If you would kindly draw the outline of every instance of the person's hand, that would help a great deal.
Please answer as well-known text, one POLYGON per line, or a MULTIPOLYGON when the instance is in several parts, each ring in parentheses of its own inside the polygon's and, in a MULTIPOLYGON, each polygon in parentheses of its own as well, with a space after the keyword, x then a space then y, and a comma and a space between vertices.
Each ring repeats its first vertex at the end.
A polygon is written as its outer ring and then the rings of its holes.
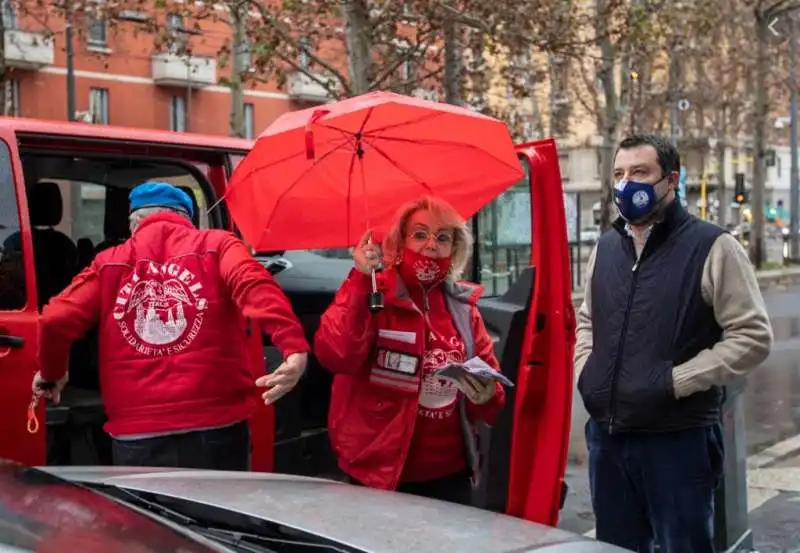
POLYGON ((476 405, 483 405, 492 399, 496 391, 496 385, 494 381, 490 381, 485 384, 471 375, 465 374, 460 377, 462 390, 469 401, 476 405))
POLYGON ((370 229, 361 239, 354 251, 353 256, 356 269, 365 274, 369 274, 380 267, 382 260, 381 249, 379 244, 372 243, 372 238, 373 234, 370 229))
POLYGON ((55 382, 50 382, 43 379, 40 373, 38 370, 33 379, 32 386, 32 391, 34 396, 37 400, 43 397, 51 401, 53 404, 58 405, 60 402, 61 393, 68 381, 68 373, 65 374, 63 378, 55 382))
POLYGON ((284 362, 274 371, 270 374, 261 377, 256 380, 256 385, 267 389, 262 395, 265 405, 270 405, 276 401, 294 388, 304 373, 306 368, 308 357, 308 353, 296 353, 288 356, 284 362))

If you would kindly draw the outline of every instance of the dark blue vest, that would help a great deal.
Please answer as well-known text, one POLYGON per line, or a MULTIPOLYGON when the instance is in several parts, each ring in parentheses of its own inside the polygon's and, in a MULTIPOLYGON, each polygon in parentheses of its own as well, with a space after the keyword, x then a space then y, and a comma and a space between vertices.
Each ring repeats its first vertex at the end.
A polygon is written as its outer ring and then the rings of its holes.
POLYGON ((722 331, 715 319, 713 310, 702 298, 701 285, 703 269, 713 243, 724 231, 689 214, 677 200, 666 208, 663 221, 655 225, 638 262, 632 239, 626 234, 623 221, 614 222, 614 230, 604 233, 599 241, 591 284, 591 309, 593 333, 593 348, 581 374, 578 386, 587 410, 593 419, 613 432, 636 431, 668 431, 707 425, 718 421, 722 392, 718 387, 678 400, 673 397, 672 368, 692 358, 721 340, 722 331))

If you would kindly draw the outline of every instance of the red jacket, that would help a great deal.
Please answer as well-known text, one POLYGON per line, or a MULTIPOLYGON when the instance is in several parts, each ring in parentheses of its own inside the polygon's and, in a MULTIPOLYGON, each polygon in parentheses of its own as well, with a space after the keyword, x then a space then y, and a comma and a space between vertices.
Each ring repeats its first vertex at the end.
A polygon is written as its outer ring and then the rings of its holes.
MULTIPOLYGON (((411 300, 405 287, 394 270, 386 272, 385 309, 376 315, 369 314, 367 299, 372 286, 370 278, 354 269, 340 288, 333 303, 323 315, 315 340, 315 353, 320 363, 334 374, 329 420, 329 432, 333 449, 344 472, 367 486, 395 490, 400 479, 417 420, 425 330, 424 316, 411 300)), ((495 368, 500 368, 493 352, 493 342, 486 329, 476 304, 481 292, 480 288, 462 283, 444 285, 449 309, 458 330, 460 318, 469 328, 460 332, 472 356, 476 355, 495 368)), ((466 415, 470 422, 483 421, 491 425, 505 403, 504 389, 498 383, 496 393, 488 403, 480 406, 466 402, 466 415)))
POLYGON ((283 355, 310 351, 301 326, 288 301, 264 267, 251 256, 245 245, 230 233, 216 230, 198 231, 181 215, 159 212, 142 221, 130 240, 117 247, 101 252, 89 267, 43 309, 40 325, 39 364, 43 378, 54 382, 65 374, 70 345, 94 326, 98 325, 100 377, 104 404, 108 418, 105 428, 111 435, 133 435, 197 429, 234 423, 248 418, 255 404, 256 390, 251 372, 246 334, 241 316, 257 321, 283 355))

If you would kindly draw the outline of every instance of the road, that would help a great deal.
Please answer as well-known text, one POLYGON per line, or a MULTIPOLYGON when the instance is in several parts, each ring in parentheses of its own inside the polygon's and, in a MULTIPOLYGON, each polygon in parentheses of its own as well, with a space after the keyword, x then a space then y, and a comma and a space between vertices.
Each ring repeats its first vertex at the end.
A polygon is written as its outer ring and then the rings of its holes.
MULTIPOLYGON (((800 286, 787 289, 765 291, 764 295, 775 332, 775 342, 770 357, 750 378, 744 395, 746 439, 749 471, 748 505, 750 512, 750 521, 759 553, 800 553, 800 286)), ((567 471, 567 479, 570 489, 558 526, 578 533, 590 533, 594 527, 588 484, 585 440, 583 430, 587 415, 577 394, 573 403, 573 418, 569 465, 567 471)))

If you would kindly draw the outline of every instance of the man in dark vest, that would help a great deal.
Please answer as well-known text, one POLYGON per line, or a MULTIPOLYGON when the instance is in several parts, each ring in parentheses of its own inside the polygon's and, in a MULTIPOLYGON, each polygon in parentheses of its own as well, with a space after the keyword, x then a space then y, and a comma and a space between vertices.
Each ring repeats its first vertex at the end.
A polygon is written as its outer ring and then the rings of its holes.
POLYGON ((614 199, 620 215, 610 230, 602 235, 589 259, 584 301, 579 311, 575 355, 578 388, 590 417, 586 427, 591 491, 598 540, 643 553, 658 544, 662 553, 713 553, 713 497, 724 467, 720 422, 721 387, 735 377, 748 374, 766 358, 772 345, 772 330, 753 267, 741 245, 723 229, 691 216, 675 195, 681 163, 676 149, 661 137, 646 134, 628 137, 619 144, 614 163, 614 199))

